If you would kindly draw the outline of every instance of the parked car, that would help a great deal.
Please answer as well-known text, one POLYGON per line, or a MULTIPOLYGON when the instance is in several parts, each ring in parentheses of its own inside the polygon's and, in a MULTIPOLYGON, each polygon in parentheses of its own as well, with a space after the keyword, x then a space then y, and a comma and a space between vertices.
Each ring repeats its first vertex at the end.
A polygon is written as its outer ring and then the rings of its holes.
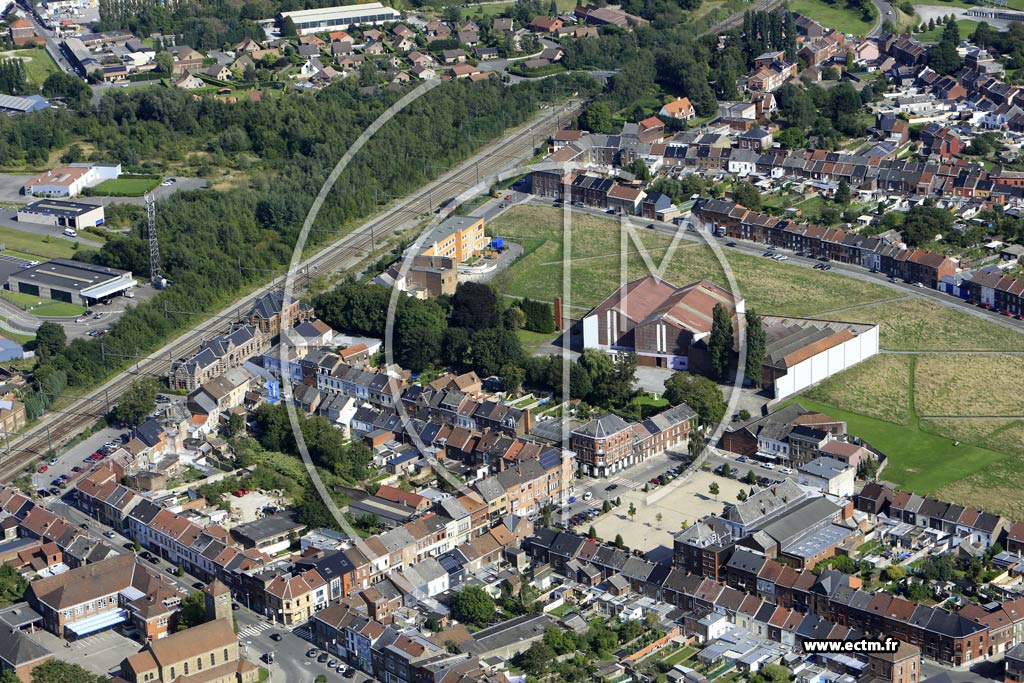
POLYGON ((767 462, 766 463, 762 463, 762 467, 766 469, 771 470, 775 468, 774 464, 767 462))
POLYGON ((790 468, 786 467, 783 467, 779 469, 780 473, 787 475, 791 475, 794 471, 790 468))
POLYGON ((315 648, 311 648, 306 652, 306 656, 309 657, 315 657, 319 651, 315 648))
POLYGON ((103 536, 109 539, 113 539, 116 535, 114 531, 108 530, 103 533, 103 536))
POLYGON ((588 491, 584 493, 583 498, 584 501, 590 501, 593 497, 593 496, 592 492, 588 491))
POLYGON ((270 634, 271 641, 272 640, 276 642, 280 642, 283 638, 282 634, 278 633, 279 632, 275 632, 270 634))
POLYGON ((41 465, 37 470, 37 473, 42 474, 48 471, 49 468, 48 465, 43 464, 45 465, 41 465))

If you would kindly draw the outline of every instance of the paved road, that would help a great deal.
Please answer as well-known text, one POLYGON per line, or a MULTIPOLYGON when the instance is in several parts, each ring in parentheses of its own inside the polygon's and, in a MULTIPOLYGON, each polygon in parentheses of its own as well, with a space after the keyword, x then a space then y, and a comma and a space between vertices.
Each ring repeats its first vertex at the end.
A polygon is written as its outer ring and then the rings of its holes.
POLYGON ((895 20, 895 10, 892 5, 888 0, 872 0, 878 12, 878 17, 873 28, 867 36, 878 36, 882 34, 882 28, 886 19, 895 20))
POLYGON ((30 3, 26 2, 21 3, 26 10, 25 14, 28 20, 33 24, 37 34, 43 37, 46 50, 62 70, 73 75, 84 76, 84 74, 79 74, 66 58, 58 43, 54 33, 45 27, 36 14, 35 9, 30 3))

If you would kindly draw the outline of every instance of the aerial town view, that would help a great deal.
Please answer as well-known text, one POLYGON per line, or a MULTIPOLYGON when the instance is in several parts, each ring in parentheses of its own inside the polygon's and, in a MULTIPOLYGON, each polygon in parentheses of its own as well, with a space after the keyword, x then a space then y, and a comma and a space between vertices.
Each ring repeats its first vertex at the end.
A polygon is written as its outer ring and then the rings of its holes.
POLYGON ((0 683, 1024 683, 1024 0, 380 0, 0 0, 0 683))

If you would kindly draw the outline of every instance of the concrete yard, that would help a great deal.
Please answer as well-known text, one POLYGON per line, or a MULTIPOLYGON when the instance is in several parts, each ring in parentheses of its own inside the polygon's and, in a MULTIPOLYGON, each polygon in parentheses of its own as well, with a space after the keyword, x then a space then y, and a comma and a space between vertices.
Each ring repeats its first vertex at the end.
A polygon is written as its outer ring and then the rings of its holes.
POLYGON ((142 650, 141 644, 112 630, 108 630, 66 644, 60 639, 46 631, 39 631, 31 635, 33 639, 53 654, 55 658, 78 664, 97 675, 106 676, 119 673, 122 660, 142 650))
POLYGON ((725 502, 735 502, 737 493, 742 489, 749 492, 750 486, 743 482, 724 478, 708 472, 699 471, 687 479, 675 479, 664 487, 659 487, 645 494, 642 489, 624 491, 621 495, 622 505, 598 520, 594 527, 601 538, 611 540, 620 534, 628 547, 646 552, 659 548, 672 548, 672 534, 680 530, 684 521, 689 525, 706 515, 720 513, 725 502), (711 482, 717 482, 720 490, 717 501, 709 492, 711 482), (631 501, 636 507, 636 515, 632 520, 627 516, 631 501), (661 522, 656 521, 659 513, 663 516, 661 522))

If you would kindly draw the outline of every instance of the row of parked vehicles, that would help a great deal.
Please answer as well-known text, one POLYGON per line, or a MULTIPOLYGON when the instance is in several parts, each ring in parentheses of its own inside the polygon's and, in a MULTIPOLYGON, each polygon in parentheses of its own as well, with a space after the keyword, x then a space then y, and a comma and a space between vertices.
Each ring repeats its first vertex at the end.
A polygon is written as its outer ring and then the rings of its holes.
MULTIPOLYGON (((352 679, 355 675, 355 669, 352 667, 332 657, 327 653, 316 648, 312 648, 306 652, 306 656, 310 658, 315 658, 317 662, 327 665, 327 668, 334 670, 345 678, 352 679)), ((278 633, 274 633, 269 637, 276 641, 280 641, 282 636, 278 633)))

